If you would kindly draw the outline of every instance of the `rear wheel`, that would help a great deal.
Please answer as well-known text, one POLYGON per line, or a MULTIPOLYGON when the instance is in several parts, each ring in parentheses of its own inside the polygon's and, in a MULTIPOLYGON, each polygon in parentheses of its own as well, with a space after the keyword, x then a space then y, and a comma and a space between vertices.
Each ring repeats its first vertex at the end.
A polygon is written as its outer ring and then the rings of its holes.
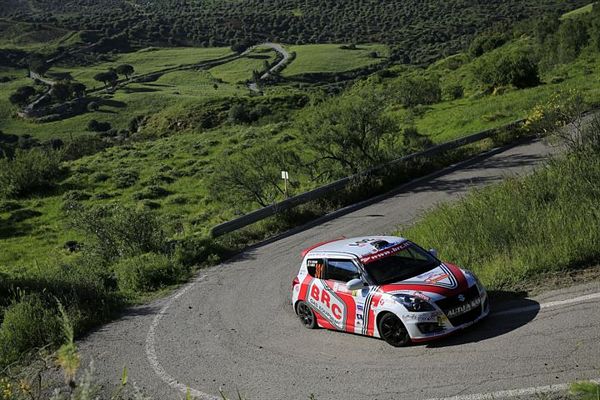
POLYGON ((389 344, 395 347, 401 347, 410 343, 410 337, 402 321, 393 313, 387 313, 382 316, 378 323, 378 327, 381 338, 385 340, 389 344))
POLYGON ((313 329, 317 327, 316 317, 313 311, 309 305, 303 301, 297 302, 296 311, 298 315, 301 322, 305 327, 309 329, 313 329))

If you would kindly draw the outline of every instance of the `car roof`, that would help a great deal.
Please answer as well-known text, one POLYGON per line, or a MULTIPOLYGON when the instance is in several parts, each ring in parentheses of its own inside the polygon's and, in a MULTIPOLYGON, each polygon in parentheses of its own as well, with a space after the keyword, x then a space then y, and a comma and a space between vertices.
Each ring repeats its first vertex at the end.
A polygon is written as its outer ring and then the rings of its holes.
POLYGON ((402 243, 407 239, 396 236, 375 236, 369 236, 349 238, 339 238, 326 242, 322 242, 305 249, 302 253, 303 256, 323 256, 340 255, 354 256, 361 258, 378 252, 388 247, 402 243))

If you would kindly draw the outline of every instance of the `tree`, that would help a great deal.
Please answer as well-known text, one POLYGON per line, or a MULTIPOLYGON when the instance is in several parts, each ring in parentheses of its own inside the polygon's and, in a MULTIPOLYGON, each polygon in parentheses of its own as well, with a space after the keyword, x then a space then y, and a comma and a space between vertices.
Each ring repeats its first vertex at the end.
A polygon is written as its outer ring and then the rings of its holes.
POLYGON ((408 108, 420 105, 428 105, 437 103, 441 101, 441 89, 439 81, 437 78, 414 76, 415 77, 407 76, 399 80, 393 88, 394 91, 400 102, 403 106, 408 108))
POLYGON ((93 76, 94 80, 104 83, 107 87, 109 83, 110 84, 115 87, 117 80, 118 82, 118 77, 117 73, 113 70, 109 70, 109 71, 99 73, 93 76))
POLYGON ((85 97, 86 87, 83 83, 77 82, 72 82, 70 85, 71 92, 74 97, 85 97))
POLYGON ((52 96, 55 98, 59 101, 65 101, 72 97, 72 92, 69 82, 60 81, 55 83, 52 87, 52 96))
POLYGON ((578 57, 583 47, 587 45, 589 40, 589 36, 584 22, 578 19, 566 19, 561 24, 557 32, 558 38, 558 53, 560 61, 564 63, 572 61, 577 57, 578 57))
POLYGON ((495 88, 508 85, 513 85, 518 88, 523 88, 536 86, 540 83, 538 63, 530 55, 522 51, 517 52, 503 52, 492 55, 484 59, 480 59, 476 65, 474 71, 477 78, 481 83, 491 88, 495 88))
POLYGON ((281 170, 299 171, 300 163, 298 156, 293 151, 282 149, 271 143, 261 145, 251 148, 227 158, 219 160, 209 183, 210 193, 216 200, 224 202, 243 209, 248 205, 254 203, 262 207, 267 206, 285 195, 281 179, 281 170))
POLYGON ((301 132, 307 147, 312 150, 316 158, 314 165, 318 175, 327 178, 343 176, 356 173, 399 156, 401 152, 401 143, 397 134, 398 128, 392 119, 383 112, 386 99, 383 94, 371 88, 356 91, 344 96, 335 98, 308 109, 305 118, 299 119, 298 128, 301 132))
POLYGON ((121 64, 123 65, 119 65, 116 69, 116 72, 121 75, 125 75, 127 79, 134 73, 134 67, 128 64, 121 64))
POLYGON ((27 104, 30 97, 34 95, 36 92, 34 88, 30 86, 22 86, 17 89, 14 93, 9 96, 9 101, 13 104, 20 106, 23 106, 27 104))

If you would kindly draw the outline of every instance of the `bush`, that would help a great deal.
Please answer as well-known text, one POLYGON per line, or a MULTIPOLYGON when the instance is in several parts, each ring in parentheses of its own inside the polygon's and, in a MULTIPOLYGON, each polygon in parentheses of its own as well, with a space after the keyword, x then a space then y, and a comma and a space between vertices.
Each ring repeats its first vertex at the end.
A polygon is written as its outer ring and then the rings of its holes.
POLYGON ((512 85, 518 88, 524 88, 536 86, 540 84, 539 69, 537 63, 530 54, 522 52, 514 52, 509 54, 501 53, 497 53, 479 61, 475 66, 475 74, 478 80, 483 84, 493 88, 501 86, 512 85))
POLYGON ((117 205, 110 205, 85 208, 77 204, 71 204, 68 213, 72 227, 86 234, 91 240, 90 245, 85 247, 85 251, 95 254, 107 265, 122 257, 130 257, 149 252, 163 252, 166 247, 166 233, 163 228, 163 222, 149 210, 125 207, 117 205))
POLYGON ((87 126, 87 130, 89 131, 96 132, 106 132, 110 130, 111 130, 111 124, 108 122, 100 122, 94 119, 93 119, 88 122, 87 126))
POLYGON ((63 171, 61 167, 61 158, 62 152, 58 150, 35 148, 30 150, 25 150, 17 149, 12 159, 6 158, 0 159, 0 197, 6 198, 17 197, 22 197, 43 190, 48 190, 56 186, 57 182, 63 171))
POLYGON ((166 256, 154 253, 146 253, 138 256, 122 259, 113 266, 119 288, 123 291, 130 292, 144 292, 154 290, 169 284, 179 281, 184 275, 185 270, 180 264, 175 263, 166 256))
POLYGON ((138 181, 139 177, 139 172, 132 170, 119 170, 115 175, 113 179, 115 183, 115 187, 119 189, 124 189, 132 186, 138 181))
POLYGON ((458 99, 463 98, 464 94, 464 89, 462 85, 458 83, 453 83, 443 87, 442 91, 442 95, 444 99, 450 100, 454 100, 458 99))
POLYGON ((399 101, 403 106, 408 108, 417 106, 418 105, 428 105, 440 102, 442 93, 438 79, 425 77, 403 77, 393 88, 399 101))
POLYGON ((18 360, 23 354, 31 349, 43 346, 47 344, 58 344, 62 338, 61 335, 61 324, 53 310, 54 306, 50 309, 38 295, 30 295, 7 308, 4 314, 4 318, 0 327, 0 365, 4 366, 18 360))
POLYGON ((133 198, 136 200, 157 199, 165 197, 171 194, 171 192, 164 188, 159 186, 152 185, 145 189, 139 192, 133 194, 133 198))

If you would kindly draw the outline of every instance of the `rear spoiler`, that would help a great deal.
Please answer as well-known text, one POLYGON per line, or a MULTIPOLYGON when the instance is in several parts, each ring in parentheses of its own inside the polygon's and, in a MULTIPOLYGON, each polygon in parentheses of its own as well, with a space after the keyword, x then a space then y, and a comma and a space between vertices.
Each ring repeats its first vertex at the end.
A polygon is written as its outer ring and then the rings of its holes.
POLYGON ((302 249, 301 256, 303 258, 312 250, 323 245, 337 241, 342 240, 347 238, 345 236, 341 236, 341 237, 331 240, 320 242, 309 247, 303 250, 302 249))

